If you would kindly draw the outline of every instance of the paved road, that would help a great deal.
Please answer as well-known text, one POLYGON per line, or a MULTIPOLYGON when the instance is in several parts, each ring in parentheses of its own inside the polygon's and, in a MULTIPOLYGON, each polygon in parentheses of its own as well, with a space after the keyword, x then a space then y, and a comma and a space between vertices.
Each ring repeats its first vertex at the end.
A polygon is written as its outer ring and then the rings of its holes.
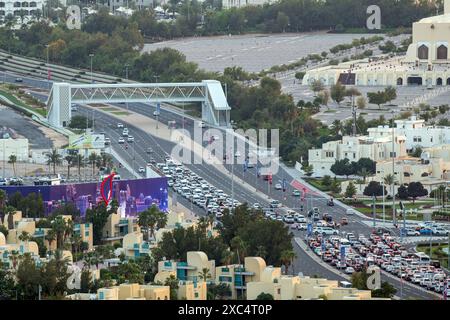
MULTIPOLYGON (((285 193, 274 190, 264 181, 256 177, 254 168, 244 173, 241 165, 235 165, 233 170, 236 176, 245 181, 247 187, 234 182, 234 191, 235 197, 238 201, 252 203, 257 202, 267 207, 267 200, 263 200, 260 196, 279 200, 284 206, 298 211, 301 204, 299 199, 290 196, 293 190, 307 188, 307 193, 304 205, 304 211, 317 206, 321 212, 330 212, 338 222, 345 214, 345 209, 337 205, 331 209, 326 204, 326 199, 295 180, 282 168, 273 177, 274 184, 286 178, 289 184, 285 193), (258 188, 259 192, 252 191, 247 185, 258 188)), ((170 153, 174 145, 172 142, 159 138, 129 124, 130 134, 134 136, 136 140, 131 149, 117 144, 120 132, 116 128, 118 119, 105 113, 95 112, 96 131, 104 130, 107 136, 111 138, 112 146, 126 162, 133 164, 135 168, 145 165, 148 159, 146 149, 151 146, 155 152, 155 159, 162 162, 164 156, 170 153)), ((195 173, 203 177, 214 186, 231 194, 232 184, 229 174, 220 171, 212 165, 202 164, 204 165, 185 165, 195 173)), ((294 263, 306 275, 318 275, 332 279, 338 278, 325 267, 312 260, 304 251, 294 244, 297 258, 294 263)), ((367 235, 373 230, 356 216, 351 216, 349 225, 342 228, 341 231, 367 235)), ((404 287, 404 297, 413 297, 421 299, 434 299, 436 297, 408 283, 404 287)), ((129 110, 147 116, 152 116, 155 107, 141 104, 128 104, 129 110)), ((176 119, 180 124, 180 116, 162 109, 160 121, 166 124, 168 120, 176 119)), ((194 122, 186 117, 185 129, 192 132, 194 127, 194 122)), ((23 80, 39 86, 46 85, 45 81, 29 80, 23 80)), ((400 280, 389 278, 390 282, 400 290, 400 280)), ((86 107, 79 107, 80 113, 87 113, 86 107)), ((201 209, 193 207, 200 214, 204 214, 201 209)), ((182 203, 185 207, 190 208, 190 203, 182 203)), ((226 165, 227 169, 231 170, 232 165, 226 165)))

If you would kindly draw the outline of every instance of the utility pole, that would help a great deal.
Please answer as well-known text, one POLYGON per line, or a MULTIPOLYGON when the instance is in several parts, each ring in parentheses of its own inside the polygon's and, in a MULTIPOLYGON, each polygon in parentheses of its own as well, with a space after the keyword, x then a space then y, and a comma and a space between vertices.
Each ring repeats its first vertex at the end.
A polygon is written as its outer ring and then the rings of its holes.
POLYGON ((383 227, 385 227, 386 220, 385 217, 385 191, 384 174, 384 170, 383 168, 382 175, 383 173, 382 180, 382 189, 383 195, 382 193, 383 201, 383 227))
POLYGON ((394 225, 397 224, 396 210, 395 207, 395 135, 394 120, 392 120, 392 154, 391 152, 392 158, 392 175, 393 179, 392 184, 392 211, 393 221, 394 225))
POLYGON ((353 136, 356 136, 357 135, 356 124, 356 110, 354 101, 354 97, 352 94, 352 109, 353 123, 352 127, 353 131, 353 136))
POLYGON ((373 226, 375 232, 376 226, 376 208, 375 195, 373 195, 372 200, 373 217, 373 226))
POLYGON ((46 47, 47 51, 47 78, 48 86, 48 90, 50 90, 50 75, 49 58, 49 46, 47 43, 46 47))
POLYGON ((93 60, 94 54, 90 53, 92 54, 89 54, 90 60, 90 67, 91 79, 91 83, 93 83, 93 60))

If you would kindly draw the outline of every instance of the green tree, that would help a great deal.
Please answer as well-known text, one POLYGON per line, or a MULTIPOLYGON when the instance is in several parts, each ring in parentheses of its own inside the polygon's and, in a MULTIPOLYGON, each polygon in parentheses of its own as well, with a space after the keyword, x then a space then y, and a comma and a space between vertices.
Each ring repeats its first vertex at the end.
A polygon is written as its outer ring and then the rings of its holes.
POLYGON ((346 93, 346 87, 344 86, 339 82, 338 83, 332 86, 331 85, 330 94, 332 99, 339 105, 344 100, 346 93))
POLYGON ((164 284, 165 286, 169 286, 170 288, 170 300, 178 300, 178 296, 177 294, 179 286, 179 280, 173 275, 169 275, 171 276, 167 278, 164 284))
POLYGON ((75 157, 72 155, 67 155, 64 159, 67 163, 67 180, 71 179, 70 178, 70 168, 73 164, 74 160, 75 157))
POLYGON ((3 269, 1 263, 0 264, 0 301, 5 300, 12 300, 15 298, 16 290, 15 282, 13 273, 9 271, 3 269))
POLYGON ((348 179, 348 176, 354 174, 355 172, 354 167, 346 157, 345 159, 341 160, 336 160, 336 162, 332 165, 330 169, 334 174, 338 176, 342 176, 345 175, 348 179))
POLYGON ((371 181, 366 187, 364 190, 363 194, 370 197, 374 196, 376 200, 376 198, 383 195, 383 187, 384 189, 384 194, 388 194, 387 193, 385 186, 382 186, 379 182, 373 181, 371 181))
POLYGON ((311 85, 311 90, 315 93, 317 93, 323 90, 324 90, 324 86, 322 82, 323 81, 318 80, 314 80, 311 85))
POLYGON ((407 191, 409 197, 413 199, 413 203, 415 203, 415 200, 419 197, 423 197, 428 195, 428 190, 426 190, 422 184, 423 183, 417 182, 412 182, 408 184, 407 191))
POLYGON ((16 176, 16 169, 15 165, 17 161, 17 156, 13 154, 12 153, 9 157, 8 163, 12 165, 13 169, 14 176, 16 176))
POLYGON ((351 180, 347 187, 345 193, 345 197, 349 198, 353 198, 356 194, 357 191, 355 186, 351 180))
POLYGON ((369 99, 369 103, 376 104, 381 110, 381 105, 387 102, 388 101, 387 98, 386 93, 383 91, 380 91, 376 92, 371 92, 367 93, 368 99, 369 99))
POLYGON ((142 211, 139 215, 138 222, 139 226, 145 230, 146 239, 147 241, 152 237, 154 237, 154 233, 156 228, 164 228, 167 222, 167 215, 163 212, 161 212, 157 206, 153 205, 148 210, 142 211))
POLYGON ((327 175, 326 175, 322 177, 321 184, 326 187, 330 187, 332 183, 332 181, 331 176, 327 175))
POLYGON ((262 292, 263 293, 261 293, 257 296, 255 300, 274 300, 274 298, 271 294, 262 292))
POLYGON ((56 174, 56 166, 61 164, 62 162, 62 156, 58 153, 56 149, 51 149, 53 150, 45 155, 47 159, 47 164, 53 166, 53 173, 56 174))
MULTIPOLYGON (((284 265, 285 269, 285 274, 287 274, 290 266, 293 265, 293 262, 297 256, 293 250, 284 250, 281 254, 280 258, 280 262, 284 265)), ((292 269, 294 275, 294 268, 293 270, 292 269)))
POLYGON ((365 97, 361 96, 359 96, 356 101, 356 106, 360 109, 365 109, 366 107, 366 101, 365 97))

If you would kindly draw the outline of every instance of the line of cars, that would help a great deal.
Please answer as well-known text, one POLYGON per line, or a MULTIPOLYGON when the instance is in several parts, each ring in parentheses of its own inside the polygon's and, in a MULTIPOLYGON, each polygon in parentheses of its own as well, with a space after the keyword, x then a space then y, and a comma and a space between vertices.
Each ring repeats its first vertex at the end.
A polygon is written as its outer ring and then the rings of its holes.
MULTIPOLYGON (((450 277, 441 269, 439 261, 432 261, 425 253, 411 253, 400 243, 385 229, 379 229, 374 232, 368 238, 363 235, 356 236, 354 233, 346 233, 344 237, 335 235, 327 237, 322 234, 314 235, 307 240, 309 246, 315 254, 321 257, 324 261, 348 274, 361 271, 365 267, 372 265, 376 265, 387 272, 402 279, 423 287, 428 290, 440 293, 444 292, 445 288, 450 284, 450 277), (346 253, 342 257, 342 252, 346 253)), ((446 290, 449 297, 450 290, 446 290)))
POLYGON ((156 166, 168 179, 168 185, 173 188, 173 190, 194 204, 204 209, 209 214, 214 214, 219 220, 223 215, 223 211, 227 208, 236 207, 242 204, 238 201, 233 199, 223 191, 211 185, 204 179, 183 166, 182 164, 178 164, 169 157, 165 157, 165 163, 157 163, 156 166))
POLYGON ((450 232, 446 229, 444 224, 437 223, 433 221, 424 221, 413 227, 401 228, 400 233, 405 236, 447 236, 450 232))
POLYGON ((7 178, 0 177, 0 186, 5 186, 9 185, 14 186, 20 186, 24 184, 23 179, 19 177, 15 177, 7 178))

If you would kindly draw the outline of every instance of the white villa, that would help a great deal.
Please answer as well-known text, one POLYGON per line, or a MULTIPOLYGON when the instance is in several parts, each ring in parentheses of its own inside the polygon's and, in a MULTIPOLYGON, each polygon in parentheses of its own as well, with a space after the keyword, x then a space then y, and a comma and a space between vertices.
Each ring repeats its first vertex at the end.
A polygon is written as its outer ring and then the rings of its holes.
POLYGON ((396 134, 394 144, 391 136, 380 137, 364 136, 345 136, 339 141, 330 141, 323 144, 321 149, 309 149, 309 164, 313 166, 313 176, 320 177, 327 175, 334 175, 331 171, 331 166, 338 160, 348 159, 351 162, 356 162, 362 158, 369 158, 375 161, 381 161, 399 157, 403 157, 407 156, 406 147, 406 137, 396 134))
MULTIPOLYGON (((442 126, 429 126, 425 125, 425 121, 417 118, 415 115, 406 120, 395 120, 396 126, 394 130, 394 134, 404 136, 406 137, 406 151, 412 151, 415 147, 430 148, 439 145, 450 144, 450 127, 442 126)), ((369 136, 376 138, 380 138, 390 136, 393 134, 393 129, 386 126, 380 126, 376 128, 368 128, 369 136)))

